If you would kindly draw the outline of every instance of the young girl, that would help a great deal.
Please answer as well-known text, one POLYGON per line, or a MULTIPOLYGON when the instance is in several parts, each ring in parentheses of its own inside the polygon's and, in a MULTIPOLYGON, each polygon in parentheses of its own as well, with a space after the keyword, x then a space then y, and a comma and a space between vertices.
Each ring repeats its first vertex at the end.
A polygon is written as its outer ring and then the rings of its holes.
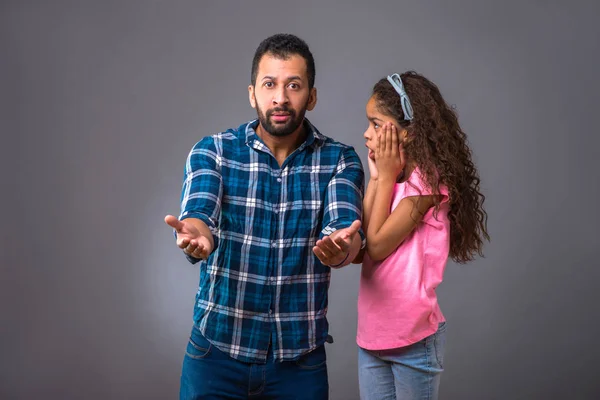
POLYGON ((379 81, 375 86, 366 107, 369 126, 365 134, 370 177, 364 201, 364 228, 367 238, 359 292, 358 310, 359 380, 361 399, 437 399, 445 345, 445 319, 439 307, 435 290, 441 282, 448 257, 459 263, 465 263, 482 254, 483 240, 490 240, 486 230, 487 215, 482 206, 485 197, 479 191, 479 179, 466 139, 454 112, 445 102, 435 84, 415 72, 407 72, 401 75, 395 74, 379 81))

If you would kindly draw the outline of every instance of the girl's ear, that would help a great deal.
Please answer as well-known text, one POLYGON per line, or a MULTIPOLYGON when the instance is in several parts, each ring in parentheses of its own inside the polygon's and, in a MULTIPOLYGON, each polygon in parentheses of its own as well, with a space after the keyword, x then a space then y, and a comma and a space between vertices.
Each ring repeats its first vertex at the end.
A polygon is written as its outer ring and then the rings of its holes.
POLYGON ((409 143, 411 140, 409 132, 405 129, 402 129, 400 132, 400 138, 402 143, 405 144, 409 143))

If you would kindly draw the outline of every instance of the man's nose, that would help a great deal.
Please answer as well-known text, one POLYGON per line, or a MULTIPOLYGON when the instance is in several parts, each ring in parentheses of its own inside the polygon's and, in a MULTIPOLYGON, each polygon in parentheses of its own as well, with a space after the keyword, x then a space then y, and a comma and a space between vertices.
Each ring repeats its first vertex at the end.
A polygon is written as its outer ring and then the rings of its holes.
POLYGON ((276 90, 273 97, 273 104, 286 104, 288 103, 288 99, 287 92, 286 93, 285 87, 283 87, 276 90))

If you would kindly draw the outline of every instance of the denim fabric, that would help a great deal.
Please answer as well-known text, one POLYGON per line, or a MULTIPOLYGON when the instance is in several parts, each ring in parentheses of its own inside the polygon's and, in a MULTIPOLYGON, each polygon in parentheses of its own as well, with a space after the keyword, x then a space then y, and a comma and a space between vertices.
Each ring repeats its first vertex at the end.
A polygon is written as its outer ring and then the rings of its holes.
POLYGON ((399 348, 376 351, 365 350, 359 347, 359 355, 358 359, 360 395, 361 400, 434 400, 438 399, 440 379, 443 371, 446 330, 446 325, 444 321, 439 326, 438 331, 432 335, 414 344, 399 348))
POLYGON ((214 346, 204 338, 198 329, 194 326, 185 354, 182 371, 180 391, 180 400, 203 399, 207 400, 226 399, 286 399, 309 400, 327 400, 329 391, 325 347, 321 346, 309 353, 300 356, 297 360, 279 362, 274 360, 270 350, 266 363, 247 363, 234 359, 214 346))

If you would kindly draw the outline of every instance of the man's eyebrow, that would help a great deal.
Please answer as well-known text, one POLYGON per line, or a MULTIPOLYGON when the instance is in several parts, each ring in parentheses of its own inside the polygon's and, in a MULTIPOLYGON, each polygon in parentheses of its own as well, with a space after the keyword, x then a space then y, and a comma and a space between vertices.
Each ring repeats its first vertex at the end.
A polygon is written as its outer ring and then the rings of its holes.
MULTIPOLYGON (((288 81, 297 80, 302 81, 302 80, 301 76, 295 75, 294 75, 284 78, 288 81)), ((266 79, 273 80, 278 80, 273 76, 267 75, 261 78, 263 79, 260 80, 268 80, 266 79)))

